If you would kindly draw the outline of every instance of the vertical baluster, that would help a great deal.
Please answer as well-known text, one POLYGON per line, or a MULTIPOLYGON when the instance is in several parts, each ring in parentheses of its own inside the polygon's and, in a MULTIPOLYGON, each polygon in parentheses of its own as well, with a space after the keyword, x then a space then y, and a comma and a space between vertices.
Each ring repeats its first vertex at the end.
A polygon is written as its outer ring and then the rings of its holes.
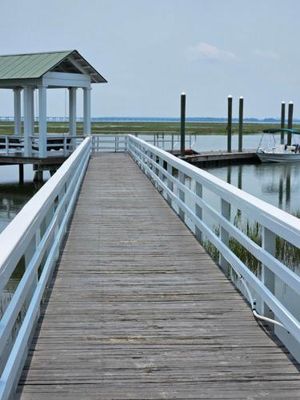
MULTIPOLYGON (((276 255, 276 235, 271 231, 265 227, 263 227, 262 232, 262 248, 275 257, 276 255)), ((266 266, 262 265, 261 279, 265 286, 273 293, 275 288, 275 276, 273 272, 266 266)), ((273 312, 271 311, 266 303, 263 303, 261 307, 261 311, 265 316, 270 318, 274 318, 273 312)))
POLYGON ((64 150, 64 155, 68 154, 67 153, 67 139, 65 135, 63 138, 63 150, 64 148, 63 152, 64 150))
MULTIPOLYGON (((203 190, 202 186, 203 185, 198 182, 195 182, 195 190, 196 196, 197 196, 202 199, 203 194, 203 190)), ((203 216, 202 207, 195 203, 195 213, 197 217, 201 220, 203 219, 203 216)), ((202 243, 203 238, 202 236, 202 232, 196 225, 195 230, 195 235, 198 240, 202 243)))
MULTIPOLYGON (((41 239, 41 231, 40 226, 39 226, 36 231, 35 236, 35 249, 37 249, 40 243, 41 239)), ((38 270, 36 270, 35 277, 35 281, 37 285, 38 282, 38 270)))
MULTIPOLYGON (((181 189, 179 187, 178 191, 178 195, 179 199, 183 202, 185 202, 185 192, 181 189)), ((185 182, 185 176, 183 172, 179 171, 178 172, 178 178, 179 182, 181 182, 184 186, 185 182)), ((185 214, 184 210, 179 207, 179 217, 183 220, 181 221, 185 222, 185 214)))
MULTIPOLYGON (((223 199, 221 199, 221 212, 222 216, 226 218, 228 220, 230 220, 230 216, 231 210, 230 203, 229 203, 223 199)), ((220 237, 222 242, 228 247, 229 245, 229 234, 221 225, 220 237)), ((220 254, 219 261, 219 263, 222 269, 225 273, 229 273, 228 272, 229 265, 226 259, 220 254)))
MULTIPOLYGON (((161 169, 158 169, 158 176, 161 181, 163 181, 164 175, 162 171, 161 170, 161 169)), ((163 159, 160 157, 158 157, 158 165, 162 168, 163 168, 163 159)), ((160 190, 164 191, 163 190, 163 187, 160 183, 159 181, 159 186, 160 190)), ((162 193, 163 195, 164 197, 164 192, 162 193)))
MULTIPOLYGON (((25 270, 27 269, 33 256, 36 251, 36 246, 37 248, 36 241, 36 237, 34 234, 30 241, 24 255, 24 262, 25 270)), ((25 304, 26 308, 29 304, 35 290, 37 283, 37 275, 36 277, 32 282, 29 289, 25 304)))
MULTIPOLYGON (((169 177, 167 180, 167 185, 169 189, 173 192, 173 183, 171 179, 169 177)), ((167 163, 167 171, 172 177, 173 175, 173 168, 171 164, 167 163)), ((170 195, 167 195, 167 201, 171 207, 173 207, 172 200, 172 199, 170 195)))

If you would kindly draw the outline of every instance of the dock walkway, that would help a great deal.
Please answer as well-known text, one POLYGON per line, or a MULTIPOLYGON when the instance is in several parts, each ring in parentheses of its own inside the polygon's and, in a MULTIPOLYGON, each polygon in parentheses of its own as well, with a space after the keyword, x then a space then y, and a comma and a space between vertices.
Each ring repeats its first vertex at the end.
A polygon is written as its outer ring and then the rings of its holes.
POLYGON ((237 291, 206 253, 183 223, 174 213, 127 154, 102 154, 91 159, 59 265, 48 293, 48 300, 43 306, 38 328, 19 384, 17 397, 22 400, 125 399, 295 399, 300 398, 300 375, 297 366, 290 361, 284 349, 264 332, 253 318, 250 310, 237 291))

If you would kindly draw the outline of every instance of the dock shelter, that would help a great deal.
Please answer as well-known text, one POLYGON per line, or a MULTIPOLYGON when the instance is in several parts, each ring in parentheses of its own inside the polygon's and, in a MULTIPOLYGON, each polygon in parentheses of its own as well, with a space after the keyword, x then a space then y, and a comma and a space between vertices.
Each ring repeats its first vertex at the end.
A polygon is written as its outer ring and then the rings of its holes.
POLYGON ((14 91, 14 133, 17 137, 23 135, 24 145, 24 156, 28 157, 32 156, 32 138, 34 135, 34 94, 37 89, 38 93, 38 121, 39 127, 37 140, 38 152, 38 157, 43 158, 47 157, 47 89, 58 88, 66 88, 69 92, 69 136, 76 136, 76 93, 78 88, 83 89, 83 130, 85 135, 91 134, 91 84, 96 83, 103 83, 107 82, 103 76, 90 64, 83 58, 77 50, 64 51, 25 54, 5 55, 0 56, 0 89, 9 89, 14 91), (24 124, 22 130, 21 95, 23 91, 23 116, 24 124))

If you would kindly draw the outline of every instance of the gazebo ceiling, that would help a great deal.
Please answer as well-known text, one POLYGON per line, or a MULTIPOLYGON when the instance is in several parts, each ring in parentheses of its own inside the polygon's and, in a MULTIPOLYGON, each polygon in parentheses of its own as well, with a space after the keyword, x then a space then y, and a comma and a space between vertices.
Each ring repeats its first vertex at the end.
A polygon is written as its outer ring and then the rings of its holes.
POLYGON ((62 72, 83 74, 90 76, 91 83, 103 83, 107 82, 105 78, 81 56, 77 50, 72 50, 70 51, 49 52, 41 53, 6 55, 0 56, 0 83, 30 79, 30 80, 42 78, 47 72, 62 72))

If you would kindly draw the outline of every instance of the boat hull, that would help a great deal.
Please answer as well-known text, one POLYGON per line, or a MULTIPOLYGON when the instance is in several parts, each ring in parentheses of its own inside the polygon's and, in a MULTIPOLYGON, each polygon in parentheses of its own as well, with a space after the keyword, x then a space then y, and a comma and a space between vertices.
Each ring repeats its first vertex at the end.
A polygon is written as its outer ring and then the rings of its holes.
POLYGON ((257 155, 259 158, 261 162, 273 162, 280 163, 285 162, 283 163, 292 162, 299 162, 300 160, 300 153, 290 153, 286 154, 282 153, 266 153, 258 152, 257 155))

